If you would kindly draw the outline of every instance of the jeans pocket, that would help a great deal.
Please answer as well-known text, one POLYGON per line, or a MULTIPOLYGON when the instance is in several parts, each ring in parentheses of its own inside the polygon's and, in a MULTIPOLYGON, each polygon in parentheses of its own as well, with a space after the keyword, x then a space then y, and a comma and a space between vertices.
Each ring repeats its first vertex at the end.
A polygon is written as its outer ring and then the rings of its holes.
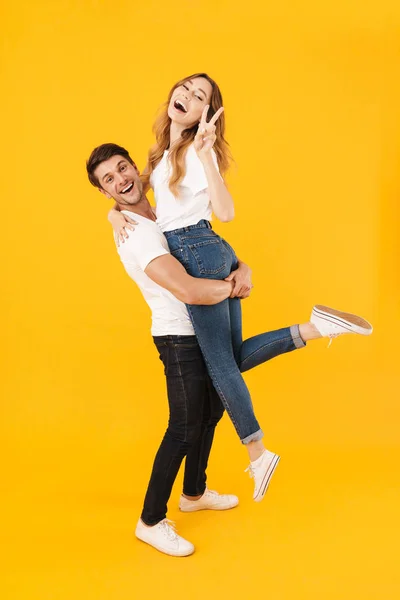
MULTIPOLYGON (((195 260, 199 275, 216 275, 221 273, 227 269, 227 263, 226 250, 220 238, 215 237, 192 244, 188 244, 188 247, 195 260)), ((190 274, 196 276, 195 272, 190 274)))

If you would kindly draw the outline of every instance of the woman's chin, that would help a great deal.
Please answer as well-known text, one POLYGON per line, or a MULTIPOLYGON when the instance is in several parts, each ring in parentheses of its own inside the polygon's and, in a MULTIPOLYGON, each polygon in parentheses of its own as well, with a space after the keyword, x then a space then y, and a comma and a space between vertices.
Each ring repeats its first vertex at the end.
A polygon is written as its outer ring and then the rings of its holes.
POLYGON ((180 114, 174 107, 170 107, 168 110, 168 117, 170 118, 171 122, 177 125, 183 126, 186 128, 191 128, 192 124, 188 123, 186 117, 188 116, 184 114, 180 114))
POLYGON ((179 125, 184 125, 184 118, 180 118, 179 115, 174 114, 171 112, 172 113, 168 113, 168 115, 172 123, 179 125))

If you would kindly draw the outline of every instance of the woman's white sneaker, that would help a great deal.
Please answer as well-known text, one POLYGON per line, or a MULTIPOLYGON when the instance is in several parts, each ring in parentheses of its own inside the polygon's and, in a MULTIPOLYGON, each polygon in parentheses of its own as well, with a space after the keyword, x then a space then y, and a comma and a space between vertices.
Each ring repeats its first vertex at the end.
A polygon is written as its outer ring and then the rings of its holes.
POLYGON ((254 491, 253 498, 256 502, 260 502, 264 497, 269 485, 272 476, 278 464, 280 457, 266 449, 261 456, 256 461, 252 461, 249 466, 245 471, 245 472, 249 471, 249 476, 254 479, 254 491))
POLYGON ((328 307, 321 305, 317 305, 313 307, 310 321, 316 328, 323 337, 329 337, 331 344, 332 339, 340 335, 348 333, 353 333, 363 335, 370 335, 373 330, 372 325, 367 321, 361 317, 353 314, 344 312, 328 307))
POLYGON ((227 510, 235 507, 239 504, 239 500, 237 496, 233 495, 219 494, 218 492, 206 489, 203 495, 197 501, 189 500, 183 496, 181 496, 179 504, 179 509, 184 512, 193 512, 201 510, 227 510))
POLYGON ((139 518, 135 533, 136 537, 142 541, 152 546, 161 552, 173 556, 190 556, 195 550, 194 545, 176 533, 174 523, 166 518, 152 527, 145 526, 139 518))

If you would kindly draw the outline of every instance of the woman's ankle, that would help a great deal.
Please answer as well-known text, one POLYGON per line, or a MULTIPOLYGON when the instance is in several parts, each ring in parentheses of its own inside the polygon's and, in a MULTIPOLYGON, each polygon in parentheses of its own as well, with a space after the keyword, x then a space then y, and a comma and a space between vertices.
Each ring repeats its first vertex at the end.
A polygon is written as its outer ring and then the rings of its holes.
POLYGON ((255 461, 262 455, 265 450, 264 443, 260 440, 256 440, 258 441, 249 442, 246 446, 249 456, 251 462, 255 461))
POLYGON ((320 333, 317 329, 312 323, 308 322, 309 323, 301 324, 299 325, 299 329, 300 335, 303 341, 306 342, 316 339, 320 338, 322 337, 320 333))

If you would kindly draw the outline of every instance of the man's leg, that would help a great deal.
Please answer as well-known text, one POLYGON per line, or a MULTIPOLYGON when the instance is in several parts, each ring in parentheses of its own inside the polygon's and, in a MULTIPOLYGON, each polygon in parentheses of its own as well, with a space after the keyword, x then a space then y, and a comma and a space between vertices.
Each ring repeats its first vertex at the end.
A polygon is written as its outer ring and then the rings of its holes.
POLYGON ((206 397, 206 388, 205 365, 196 338, 192 336, 166 336, 154 338, 161 359, 164 364, 167 383, 168 397, 170 412, 169 425, 155 459, 141 518, 146 525, 152 526, 165 519, 167 511, 167 503, 182 460, 199 438, 201 431, 204 398, 206 397))
POLYGON ((222 417, 224 410, 223 405, 213 385, 204 365, 205 378, 206 382, 205 395, 203 406, 203 414, 201 430, 201 434, 198 440, 192 447, 186 456, 183 489, 184 496, 195 497, 203 495, 206 488, 206 471, 209 457, 212 445, 216 426, 222 417))
POLYGON ((216 426, 223 414, 224 408, 208 374, 206 374, 207 390, 204 404, 202 428, 199 440, 193 445, 186 458, 183 493, 180 499, 179 507, 182 512, 193 512, 207 509, 220 511, 235 508, 239 502, 238 496, 228 494, 221 494, 216 491, 209 490, 206 486, 206 471, 216 426))

